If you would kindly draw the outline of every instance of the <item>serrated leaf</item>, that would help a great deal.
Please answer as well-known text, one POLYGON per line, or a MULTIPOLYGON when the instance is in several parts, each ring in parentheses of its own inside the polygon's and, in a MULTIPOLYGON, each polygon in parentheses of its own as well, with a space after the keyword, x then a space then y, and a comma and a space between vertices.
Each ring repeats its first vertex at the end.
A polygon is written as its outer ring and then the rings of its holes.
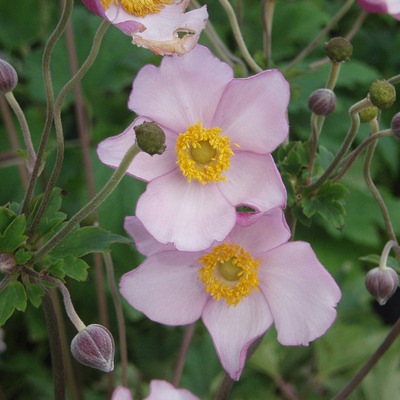
POLYGON ((76 230, 70 234, 58 245, 50 252, 50 255, 55 258, 63 258, 69 256, 76 258, 78 258, 93 252, 106 252, 110 251, 109 246, 114 242, 130 244, 132 240, 120 235, 114 234, 99 227, 84 227, 76 230))
POLYGON ((39 237, 43 237, 45 238, 50 235, 54 235, 62 226, 65 219, 65 215, 64 217, 52 218, 45 218, 41 219, 41 220, 38 227, 38 233, 39 237))
POLYGON ((11 253, 15 251, 20 245, 26 241, 27 237, 28 236, 24 235, 26 224, 25 215, 20 215, 12 221, 10 225, 7 227, 2 235, 0 235, 0 251, 6 253, 11 253))
POLYGON ((4 325, 5 322, 10 318, 13 313, 16 308, 21 311, 25 311, 27 303, 27 298, 26 293, 24 287, 20 282, 16 281, 11 281, 0 293, 0 326, 4 325))
POLYGON ((30 252, 25 251, 24 249, 19 249, 14 255, 16 263, 22 265, 24 264, 32 258, 33 254, 30 252))
POLYGON ((64 265, 64 261, 61 259, 62 260, 58 260, 51 265, 47 270, 51 275, 57 278, 62 279, 65 277, 65 274, 63 266, 64 265))
POLYGON ((303 211, 304 211, 301 205, 302 204, 297 204, 292 210, 293 217, 297 219, 299 221, 304 225, 308 227, 310 227, 312 223, 312 220, 305 215, 303 211))
POLYGON ((333 183, 330 181, 326 181, 321 187, 318 192, 318 196, 321 197, 328 198, 336 200, 341 200, 347 197, 349 193, 349 190, 344 185, 337 183, 333 183))
POLYGON ((327 221, 333 224, 334 227, 338 228, 342 228, 344 224, 344 220, 345 210, 342 204, 337 201, 333 201, 329 199, 326 199, 318 197, 313 199, 304 199, 301 204, 302 204, 304 213, 307 217, 311 217, 317 212, 327 221))
POLYGON ((41 304, 41 298, 45 293, 44 291, 39 285, 35 284, 30 284, 26 286, 26 292, 29 299, 32 304, 35 308, 38 308, 41 304))
POLYGON ((4 231, 9 225, 16 216, 14 213, 7 208, 5 207, 1 207, 0 210, 0 233, 4 233, 4 231))
POLYGON ((78 281, 82 281, 86 280, 88 274, 87 270, 90 266, 84 261, 83 260, 71 257, 65 257, 64 260, 64 271, 66 275, 78 281))

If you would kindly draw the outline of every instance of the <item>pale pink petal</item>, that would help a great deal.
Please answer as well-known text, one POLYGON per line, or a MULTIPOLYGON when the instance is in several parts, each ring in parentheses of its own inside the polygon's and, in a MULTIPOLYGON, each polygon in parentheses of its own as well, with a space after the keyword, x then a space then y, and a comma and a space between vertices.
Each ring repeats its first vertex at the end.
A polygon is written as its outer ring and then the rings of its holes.
POLYGON ((124 228, 129 235, 133 238, 134 244, 137 250, 143 255, 148 256, 163 251, 175 250, 175 247, 171 244, 163 244, 154 239, 150 234, 144 227, 142 223, 134 216, 125 216, 124 228))
POLYGON ((212 126, 217 126, 222 129, 221 135, 229 136, 232 143, 237 143, 243 151, 247 150, 259 153, 269 153, 276 149, 288 136, 289 128, 287 116, 287 110, 290 94, 289 84, 278 70, 268 70, 249 78, 233 80, 225 90, 212 122, 212 126))
MULTIPOLYGON (((172 134, 165 129, 166 137, 166 149, 163 154, 150 156, 149 154, 142 152, 137 155, 128 169, 127 173, 140 179, 147 181, 151 180, 176 168, 175 140, 172 134)), ((123 132, 116 136, 110 137, 99 143, 97 150, 98 156, 101 162, 113 168, 118 167, 127 150, 132 146, 136 139, 134 127, 146 122, 152 122, 148 119, 139 117, 123 132)))
POLYGON ((175 132, 176 136, 181 133, 185 133, 189 126, 195 124, 200 120, 204 127, 208 128, 224 89, 233 77, 232 69, 213 55, 206 47, 198 45, 189 53, 181 57, 176 56, 164 57, 159 68, 148 64, 140 70, 133 84, 133 89, 127 106, 139 115, 145 116, 163 126, 175 132))
POLYGON ((204 28, 208 18, 208 15, 206 6, 184 13, 188 2, 187 0, 166 6, 157 14, 149 14, 143 18, 142 24, 146 26, 145 31, 132 33, 133 43, 147 48, 159 55, 174 54, 182 55, 192 50, 197 43, 201 32, 204 28))
POLYGON ((130 390, 124 387, 120 386, 118 386, 113 392, 111 400, 133 400, 130 390))
POLYGON ((197 279, 199 266, 198 259, 205 253, 189 253, 173 251, 154 254, 149 257, 137 268, 123 275, 120 282, 120 292, 130 305, 147 316, 150 320, 168 325, 184 325, 196 321, 200 316, 209 296, 204 288, 204 284, 197 279))
POLYGON ((202 316, 203 321, 210 333, 222 365, 232 379, 238 380, 240 376, 245 363, 247 350, 250 344, 270 327, 273 321, 271 313, 264 297, 260 292, 254 292, 253 296, 246 298, 240 303, 236 307, 232 306, 228 307, 223 299, 219 301, 212 300, 207 303, 202 316))
POLYGON ((228 181, 218 182, 218 187, 229 202, 235 205, 247 205, 262 212, 270 210, 277 207, 285 207, 286 201, 286 191, 271 154, 263 155, 247 152, 237 151, 235 155, 230 158, 231 164, 228 171, 224 174, 228 181))
POLYGON ((157 380, 153 380, 150 384, 150 389, 149 396, 143 400, 201 400, 196 396, 192 394, 192 393, 185 389, 177 389, 171 384, 165 381, 157 380))
POLYGON ((260 253, 264 253, 288 241, 291 235, 290 231, 286 223, 283 212, 279 207, 268 213, 262 214, 256 219, 250 217, 253 221, 253 225, 243 226, 236 224, 232 231, 228 236, 230 241, 235 244, 239 244, 243 248, 250 253, 252 257, 258 259, 260 253))
POLYGON ((359 4, 369 12, 374 13, 387 13, 388 11, 387 1, 383 0, 358 0, 359 4))
POLYGON ((339 288, 332 277, 320 263, 315 254, 308 243, 300 242, 290 242, 280 246, 263 255, 259 267, 260 288, 266 297, 273 316, 276 329, 278 333, 278 341, 284 345, 305 345, 324 334, 333 323, 336 317, 336 306, 341 297, 341 293, 339 288))
POLYGON ((220 241, 224 239, 234 226, 236 216, 235 209, 221 194, 216 184, 209 184, 203 185, 197 181, 188 182, 187 178, 183 176, 180 170, 175 170, 168 174, 154 180, 149 183, 145 192, 138 200, 136 211, 136 215, 152 236, 162 243, 173 242, 177 249, 187 251, 194 251, 208 248, 214 240, 220 241))

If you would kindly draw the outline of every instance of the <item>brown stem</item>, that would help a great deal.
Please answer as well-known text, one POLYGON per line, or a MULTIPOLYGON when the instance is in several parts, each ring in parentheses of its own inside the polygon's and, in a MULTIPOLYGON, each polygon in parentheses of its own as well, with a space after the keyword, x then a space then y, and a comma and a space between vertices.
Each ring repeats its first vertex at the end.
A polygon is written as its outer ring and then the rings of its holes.
POLYGON ((183 370, 187 354, 190 344, 195 328, 195 322, 188 325, 185 330, 184 335, 179 352, 173 376, 172 383, 175 387, 179 387, 179 383, 183 370))

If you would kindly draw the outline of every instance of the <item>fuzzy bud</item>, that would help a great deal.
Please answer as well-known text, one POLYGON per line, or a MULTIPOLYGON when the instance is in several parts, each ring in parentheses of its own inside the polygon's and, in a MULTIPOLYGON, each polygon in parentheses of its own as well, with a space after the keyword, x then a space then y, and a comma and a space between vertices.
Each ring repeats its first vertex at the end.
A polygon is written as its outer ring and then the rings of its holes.
POLYGON ((15 70, 10 64, 5 61, 1 59, 0 60, 0 93, 3 93, 11 91, 15 88, 18 82, 18 78, 17 74, 15 70))
POLYGON ((1 253, 0 256, 0 273, 5 274, 12 274, 15 270, 17 264, 13 254, 5 253, 1 253))
POLYGON ((114 368, 114 355, 115 349, 113 337, 107 329, 101 325, 95 324, 89 325, 75 336, 71 343, 71 352, 75 359, 82 364, 106 372, 111 372, 114 368))
POLYGON ((165 142, 165 134, 163 130, 154 122, 144 122, 144 123, 135 127, 135 132, 138 146, 145 152, 152 156, 155 154, 161 154, 165 151, 166 147, 165 142))
POLYGON ((380 109, 386 109, 392 106, 396 98, 396 91, 393 85, 385 80, 377 80, 370 85, 369 92, 369 98, 372 103, 373 104, 380 109))
POLYGON ((370 122, 377 117, 379 110, 377 107, 373 106, 369 107, 368 107, 360 112, 359 111, 360 122, 363 123, 368 123, 370 122))
POLYGON ((336 97, 335 93, 331 90, 326 88, 322 88, 314 91, 310 96, 308 100, 308 106, 311 111, 316 114, 325 116, 330 114, 334 112, 336 105, 336 97))
POLYGON ((353 47, 350 42, 346 39, 342 37, 336 37, 331 39, 326 43, 324 44, 324 48, 327 55, 333 62, 339 63, 345 61, 349 61, 352 55, 353 51, 353 47))
POLYGON ((395 115, 391 122, 391 126, 392 132, 395 138, 399 141, 400 141, 400 112, 396 114, 395 115))
POLYGON ((388 300, 392 297, 398 286, 399 278, 398 280, 398 275, 393 269, 388 267, 384 271, 378 267, 371 270, 367 273, 365 282, 367 289, 372 296, 378 301, 380 305, 385 305, 388 300))

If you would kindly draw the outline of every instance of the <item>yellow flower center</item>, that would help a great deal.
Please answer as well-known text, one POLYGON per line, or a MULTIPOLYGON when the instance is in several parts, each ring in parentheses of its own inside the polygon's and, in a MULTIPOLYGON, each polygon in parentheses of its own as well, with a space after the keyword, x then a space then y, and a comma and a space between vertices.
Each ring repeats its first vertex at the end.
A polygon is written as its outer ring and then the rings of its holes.
POLYGON ((217 127, 210 129, 204 129, 199 120, 195 126, 191 125, 185 133, 179 135, 176 144, 177 161, 184 176, 187 176, 189 183, 193 178, 204 184, 213 182, 226 181, 226 177, 222 176, 223 172, 228 170, 230 163, 230 158, 234 153, 230 146, 229 137, 224 136, 220 136, 221 129, 217 127))
POLYGON ((163 8, 165 4, 172 4, 174 0, 101 0, 101 4, 106 11, 110 7, 110 3, 113 3, 118 6, 120 4, 125 11, 132 15, 140 17, 144 17, 148 14, 154 14, 159 12, 163 8))
POLYGON ((259 281, 258 274, 258 267, 260 260, 255 260, 251 255, 238 245, 224 243, 213 248, 213 251, 205 255, 199 259, 199 263, 204 265, 199 271, 199 275, 198 279, 202 280, 208 293, 217 301, 224 298, 228 307, 232 305, 236 306, 245 297, 252 296, 254 290, 258 290, 258 285, 259 281))

